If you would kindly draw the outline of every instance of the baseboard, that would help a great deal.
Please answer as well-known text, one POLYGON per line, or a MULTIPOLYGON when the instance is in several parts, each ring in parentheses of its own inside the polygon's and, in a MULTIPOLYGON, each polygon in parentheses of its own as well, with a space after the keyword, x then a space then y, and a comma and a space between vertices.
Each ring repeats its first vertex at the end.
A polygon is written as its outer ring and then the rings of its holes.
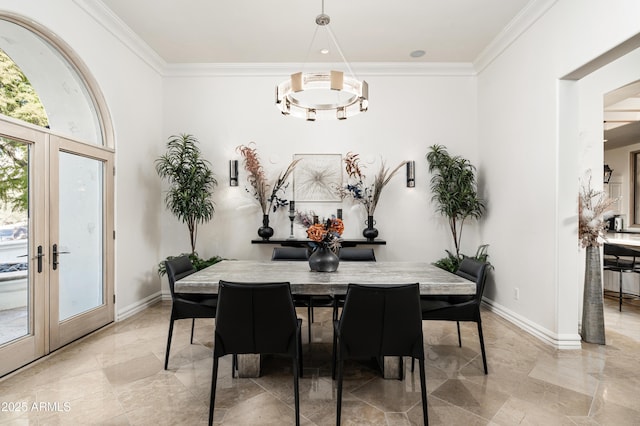
POLYGON ((562 334, 560 335, 538 325, 497 303, 488 299, 483 299, 483 304, 487 309, 501 317, 542 341, 558 349, 581 349, 581 338, 579 334, 562 334))
POLYGON ((121 321, 134 315, 163 300, 164 300, 164 295, 159 291, 135 303, 129 305, 120 309, 116 313, 116 321, 121 321))

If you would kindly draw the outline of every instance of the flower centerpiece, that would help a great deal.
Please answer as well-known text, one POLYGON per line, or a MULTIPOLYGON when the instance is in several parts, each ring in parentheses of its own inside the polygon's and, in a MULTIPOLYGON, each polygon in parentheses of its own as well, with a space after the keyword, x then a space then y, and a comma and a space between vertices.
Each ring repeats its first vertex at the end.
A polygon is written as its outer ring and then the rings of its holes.
POLYGON ((342 236, 344 229, 344 224, 342 220, 333 216, 321 222, 314 220, 317 216, 310 214, 296 212, 296 221, 306 228, 307 236, 310 240, 309 244, 313 251, 309 257, 309 263, 311 271, 326 272, 334 272, 339 267, 339 258, 337 254, 341 246, 342 236))
POLYGON ((274 182, 270 184, 263 169, 253 141, 247 145, 240 145, 236 149, 242 155, 245 169, 248 173, 247 179, 252 189, 247 191, 252 193, 253 197, 257 200, 261 208, 263 216, 263 226, 259 228, 258 233, 263 239, 268 240, 273 234, 273 230, 269 225, 269 214, 271 211, 275 212, 278 208, 288 205, 288 201, 281 197, 288 186, 287 180, 297 164, 302 159, 294 159, 288 166, 285 171, 280 173, 274 182))
POLYGON ((589 173, 582 183, 579 196, 578 234, 581 246, 586 249, 585 275, 583 297, 583 307, 581 329, 581 337, 585 342, 601 344, 605 344, 605 338, 602 285, 602 272, 600 258, 600 247, 606 239, 604 218, 611 206, 617 200, 609 198, 603 191, 597 191, 591 188, 591 177, 589 173))
POLYGON ((406 165, 407 161, 402 162, 392 170, 386 167, 385 162, 382 161, 379 171, 374 177, 373 182, 367 183, 363 169, 365 166, 360 164, 359 154, 355 153, 349 152, 344 159, 346 172, 350 181, 344 186, 338 189, 339 194, 343 199, 349 197, 355 201, 363 205, 367 214, 367 227, 363 232, 363 236, 371 241, 378 235, 378 231, 373 227, 374 223, 373 216, 381 195, 383 189, 400 168, 406 165))

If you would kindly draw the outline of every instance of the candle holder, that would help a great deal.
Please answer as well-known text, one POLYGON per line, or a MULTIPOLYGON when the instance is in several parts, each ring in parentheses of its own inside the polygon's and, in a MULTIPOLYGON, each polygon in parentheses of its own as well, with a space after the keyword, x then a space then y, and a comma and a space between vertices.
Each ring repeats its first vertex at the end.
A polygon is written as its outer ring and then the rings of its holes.
POLYGON ((295 215, 295 202, 290 200, 289 205, 289 209, 290 229, 290 235, 288 239, 292 239, 291 240, 295 239, 294 233, 293 230, 295 215))

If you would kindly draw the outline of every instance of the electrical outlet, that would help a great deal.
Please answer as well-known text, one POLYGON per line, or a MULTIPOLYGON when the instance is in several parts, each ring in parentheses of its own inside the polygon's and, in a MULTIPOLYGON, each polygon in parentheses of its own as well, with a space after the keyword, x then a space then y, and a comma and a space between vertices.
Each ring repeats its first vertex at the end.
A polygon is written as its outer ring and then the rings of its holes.
POLYGON ((519 288, 515 288, 514 291, 514 298, 515 300, 519 300, 519 288))

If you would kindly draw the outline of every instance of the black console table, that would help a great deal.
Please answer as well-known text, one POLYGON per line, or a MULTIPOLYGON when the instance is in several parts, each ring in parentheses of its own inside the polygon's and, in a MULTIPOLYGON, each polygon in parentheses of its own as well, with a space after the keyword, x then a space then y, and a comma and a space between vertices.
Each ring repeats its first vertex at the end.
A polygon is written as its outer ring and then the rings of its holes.
MULTIPOLYGON (((254 239, 250 241, 253 244, 265 244, 278 245, 292 247, 307 247, 311 240, 305 239, 271 239, 267 240, 259 239, 254 239)), ((369 240, 362 238, 364 239, 344 239, 340 242, 342 247, 355 247, 359 245, 386 245, 386 241, 377 239, 373 240, 369 240)))

